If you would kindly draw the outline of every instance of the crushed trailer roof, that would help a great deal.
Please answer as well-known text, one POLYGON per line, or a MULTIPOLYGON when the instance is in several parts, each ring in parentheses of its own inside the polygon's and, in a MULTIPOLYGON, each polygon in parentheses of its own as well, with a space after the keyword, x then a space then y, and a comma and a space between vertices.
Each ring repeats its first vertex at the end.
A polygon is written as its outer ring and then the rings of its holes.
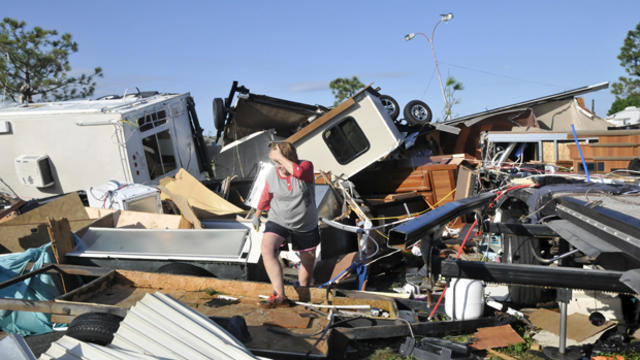
POLYGON ((591 85, 585 86, 570 90, 525 101, 489 110, 468 115, 445 122, 448 125, 455 125, 474 118, 481 117, 486 117, 500 113, 517 110, 519 108, 525 108, 544 103, 571 98, 583 94, 608 88, 609 84, 608 82, 604 82, 591 85))

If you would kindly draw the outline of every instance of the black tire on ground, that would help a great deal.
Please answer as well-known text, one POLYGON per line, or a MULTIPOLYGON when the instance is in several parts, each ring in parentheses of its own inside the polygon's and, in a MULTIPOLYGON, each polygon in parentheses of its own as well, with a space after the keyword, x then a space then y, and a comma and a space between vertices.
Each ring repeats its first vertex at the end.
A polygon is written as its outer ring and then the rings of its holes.
POLYGON ((392 120, 395 121, 398 117, 400 110, 399 106, 397 102, 393 97, 386 95, 380 95, 380 99, 383 105, 388 112, 392 120))
POLYGON ((412 100, 404 106, 403 114, 405 119, 409 124, 416 125, 424 125, 430 122, 432 118, 432 112, 428 105, 422 101, 418 100, 412 100))
POLYGON ((177 262, 166 264, 157 269, 158 273, 198 276, 207 277, 215 277, 215 275, 207 270, 201 267, 192 264, 177 262))
POLYGON ((213 98, 213 110, 214 124, 217 130, 223 131, 224 129, 226 118, 226 112, 224 106, 224 102, 222 98, 213 98))
POLYGON ((120 323, 124 318, 114 314, 93 312, 79 315, 69 325, 66 334, 81 341, 104 345, 110 344, 116 331, 118 330, 120 323))
MULTIPOLYGON (((501 259, 503 263, 516 264, 522 264, 537 265, 541 264, 534 257, 533 251, 539 251, 540 245, 539 240, 525 236, 509 235, 504 235, 503 246, 503 254, 501 259)), ((509 293, 514 304, 522 306, 531 306, 535 305, 543 300, 543 288, 539 287, 518 286, 509 285, 509 293)))

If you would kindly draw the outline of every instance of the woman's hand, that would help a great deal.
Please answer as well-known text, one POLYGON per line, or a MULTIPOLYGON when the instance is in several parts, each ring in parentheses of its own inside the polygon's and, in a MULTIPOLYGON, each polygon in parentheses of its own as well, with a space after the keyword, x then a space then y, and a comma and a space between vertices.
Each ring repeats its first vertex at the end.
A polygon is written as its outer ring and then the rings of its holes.
POLYGON ((278 145, 276 144, 273 149, 269 152, 269 156, 270 160, 274 163, 277 169, 284 173, 282 175, 289 175, 293 173, 293 162, 285 157, 282 153, 278 145))

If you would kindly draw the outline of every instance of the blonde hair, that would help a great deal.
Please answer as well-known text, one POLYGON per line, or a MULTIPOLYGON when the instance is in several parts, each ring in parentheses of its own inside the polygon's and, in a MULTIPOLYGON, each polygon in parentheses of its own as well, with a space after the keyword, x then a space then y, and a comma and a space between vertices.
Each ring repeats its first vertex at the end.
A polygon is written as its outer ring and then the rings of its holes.
POLYGON ((278 147, 283 156, 289 160, 295 163, 298 163, 298 158, 296 150, 294 146, 289 142, 282 141, 284 142, 273 142, 270 147, 270 150, 273 151, 278 147))

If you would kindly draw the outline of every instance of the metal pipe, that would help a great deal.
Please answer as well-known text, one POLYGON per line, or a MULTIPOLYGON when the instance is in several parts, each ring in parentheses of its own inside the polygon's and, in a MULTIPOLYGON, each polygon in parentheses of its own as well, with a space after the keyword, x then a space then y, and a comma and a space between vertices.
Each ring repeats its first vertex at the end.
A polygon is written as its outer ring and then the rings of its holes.
POLYGON ((560 305, 560 326, 559 343, 559 347, 558 351, 560 354, 564 354, 566 350, 566 344, 567 322, 567 302, 560 302, 559 307, 560 305))
POLYGON ((585 172, 587 180, 588 181, 590 182, 590 177, 586 164, 577 136, 575 128, 573 124, 571 124, 571 126, 574 138, 583 166, 583 168, 585 172))
POLYGON ((554 262, 579 252, 579 249, 575 249, 559 255, 553 258, 549 259, 545 259, 539 256, 530 240, 529 242, 528 242, 532 252, 532 254, 536 259, 538 261, 541 263, 546 264, 550 264, 554 262))

